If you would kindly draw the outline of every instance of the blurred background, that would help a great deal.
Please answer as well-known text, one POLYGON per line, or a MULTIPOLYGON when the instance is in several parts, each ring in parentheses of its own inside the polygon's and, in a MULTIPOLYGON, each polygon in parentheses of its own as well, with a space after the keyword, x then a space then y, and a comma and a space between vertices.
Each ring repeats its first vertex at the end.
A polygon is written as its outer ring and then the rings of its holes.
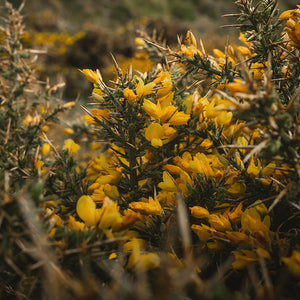
MULTIPOLYGON (((231 44, 238 43, 238 32, 235 28, 227 29, 219 27, 234 21, 229 18, 223 18, 222 15, 237 12, 235 1, 229 0, 111 0, 27 0, 23 9, 23 14, 27 32, 22 39, 25 47, 47 51, 39 57, 38 71, 40 78, 45 81, 49 76, 52 84, 66 82, 63 97, 67 101, 88 97, 91 91, 91 86, 78 70, 84 68, 100 69, 105 81, 113 78, 114 70, 111 66, 112 60, 109 52, 113 53, 121 67, 125 69, 131 64, 146 71, 150 63, 142 53, 136 51, 134 40, 140 30, 146 31, 150 35, 156 34, 157 38, 167 43, 171 48, 177 46, 177 35, 183 38, 188 29, 192 30, 197 39, 202 39, 208 52, 215 47, 223 50, 228 37, 231 44)), ((279 7, 281 11, 295 8, 298 0, 279 0, 279 7)), ((23 1, 19 0, 9 0, 17 9, 23 1)), ((1 9, 1 16, 6 15, 2 4, 1 9)))

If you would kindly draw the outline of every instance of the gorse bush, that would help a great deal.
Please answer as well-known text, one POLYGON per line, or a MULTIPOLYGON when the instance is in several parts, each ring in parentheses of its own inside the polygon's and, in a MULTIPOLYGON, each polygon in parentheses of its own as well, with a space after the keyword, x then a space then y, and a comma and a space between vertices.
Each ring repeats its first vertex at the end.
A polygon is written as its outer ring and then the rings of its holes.
POLYGON ((279 14, 276 1, 255 1, 240 0, 235 3, 241 12, 225 16, 233 19, 232 27, 239 28, 241 45, 231 45, 230 41, 221 49, 206 53, 205 42, 198 41, 190 30, 175 50, 141 32, 135 41, 143 56, 147 53, 151 68, 146 72, 133 68, 121 69, 114 58, 115 81, 103 82, 100 70, 83 69, 82 73, 93 85, 92 93, 93 102, 82 105, 85 115, 63 131, 68 136, 63 146, 56 144, 53 122, 63 118, 61 112, 75 104, 55 105, 53 88, 43 87, 37 81, 35 88, 29 61, 33 51, 23 50, 19 39, 23 31, 20 15, 7 4, 10 13, 6 26, 2 28, 3 35, 1 51, 1 183, 3 187, 0 210, 1 216, 1 296, 22 298, 77 299, 219 299, 281 298, 294 299, 299 291, 300 267, 299 211, 300 207, 299 123, 300 75, 300 7, 279 14))

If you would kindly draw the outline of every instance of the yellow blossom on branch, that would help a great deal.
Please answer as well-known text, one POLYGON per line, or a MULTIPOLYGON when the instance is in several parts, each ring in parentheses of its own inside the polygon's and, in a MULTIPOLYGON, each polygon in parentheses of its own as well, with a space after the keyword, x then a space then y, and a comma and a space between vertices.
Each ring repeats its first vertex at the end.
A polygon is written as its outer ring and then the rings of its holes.
POLYGON ((72 155, 79 151, 80 149, 80 145, 76 143, 71 139, 66 139, 68 140, 65 140, 64 144, 63 149, 67 149, 69 154, 72 155))
POLYGON ((128 100, 129 103, 133 104, 136 100, 138 96, 134 93, 134 91, 128 88, 125 88, 123 92, 124 94, 124 98, 128 100))
POLYGON ((153 82, 151 82, 145 85, 143 80, 139 77, 136 77, 137 83, 138 81, 136 88, 136 93, 139 99, 140 97, 146 96, 152 93, 154 91, 152 91, 156 84, 153 82))
POLYGON ((91 226, 92 226, 96 225, 99 220, 100 216, 100 210, 98 209, 97 211, 96 207, 95 203, 90 196, 84 195, 82 196, 81 196, 77 202, 76 207, 76 211, 79 217, 84 221, 86 225, 91 226))
POLYGON ((168 143, 171 139, 175 137, 176 131, 175 129, 169 126, 169 124, 165 124, 162 126, 158 123, 151 123, 145 130, 145 138, 149 141, 150 141, 152 146, 156 148, 160 147, 164 144, 168 143))
POLYGON ((140 202, 133 202, 129 204, 129 208, 130 208, 135 211, 145 214, 154 215, 160 215, 162 210, 162 208, 158 200, 151 197, 149 197, 148 202, 138 201, 140 202))
POLYGON ((192 216, 193 216, 200 219, 207 218, 209 217, 209 211, 206 209, 200 206, 193 206, 195 207, 190 207, 191 212, 192 216))
POLYGON ((102 77, 99 70, 94 71, 90 69, 83 69, 82 71, 84 75, 85 75, 88 80, 95 84, 99 84, 102 80, 102 77))
POLYGON ((257 164, 255 164, 254 157, 252 156, 248 167, 247 169, 247 173, 253 178, 257 178, 259 175, 261 167, 261 163, 259 159, 257 159, 257 164))
POLYGON ((199 225, 195 224, 192 224, 191 228, 193 232, 197 235, 200 240, 200 241, 205 242, 212 238, 214 230, 208 226, 204 224, 199 225))
POLYGON ((173 179, 171 177, 168 172, 164 171, 163 174, 163 181, 158 184, 158 187, 165 191, 174 192, 178 190, 178 188, 175 183, 173 179))
POLYGON ((208 221, 213 228, 219 231, 233 230, 232 229, 232 228, 229 220, 227 216, 220 215, 214 214, 210 214, 208 218, 208 221))

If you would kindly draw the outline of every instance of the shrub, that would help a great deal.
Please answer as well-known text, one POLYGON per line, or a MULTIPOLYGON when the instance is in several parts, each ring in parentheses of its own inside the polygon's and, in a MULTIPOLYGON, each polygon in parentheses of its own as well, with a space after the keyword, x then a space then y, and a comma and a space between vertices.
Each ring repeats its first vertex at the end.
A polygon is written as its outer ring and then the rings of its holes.
MULTIPOLYGON (((92 95, 94 103, 82 107, 86 114, 83 118, 87 125, 77 121, 64 132, 69 135, 61 150, 50 141, 45 133, 40 137, 42 126, 49 116, 53 117, 63 108, 56 108, 52 114, 35 113, 37 121, 32 134, 25 120, 25 127, 13 122, 14 118, 25 118, 30 101, 15 102, 25 93, 18 91, 21 75, 9 74, 25 69, 11 67, 3 70, 1 82, 11 79, 10 90, 3 98, 1 112, 9 114, 14 112, 10 103, 20 103, 21 111, 17 111, 7 120, 2 117, 1 129, 4 134, 1 151, 5 151, 2 180, 4 188, 1 213, 5 221, 1 254, 4 258, 2 274, 4 295, 21 293, 38 298, 42 295, 56 298, 143 299, 162 298, 197 299, 252 297, 274 299, 278 297, 295 298, 299 290, 297 283, 300 277, 299 248, 299 115, 299 33, 300 15, 299 8, 278 14, 276 0, 259 1, 254 7, 252 1, 242 0, 236 2, 241 13, 227 16, 237 18, 231 26, 239 29, 242 46, 226 44, 224 51, 217 49, 208 54, 201 40, 199 44, 190 30, 175 50, 142 33, 135 41, 155 63, 149 71, 142 73, 131 68, 123 71, 114 59, 116 79, 105 83, 99 70, 83 69, 82 73, 93 85, 92 95), (7 217, 11 214, 8 203, 13 203, 16 219, 7 217), (8 165, 11 152, 18 165, 8 165), (17 265, 25 262, 26 270, 22 272, 17 265), (13 258, 20 248, 22 257, 13 258), (26 147, 26 139, 31 137, 30 147, 26 147), (51 286, 45 286, 51 277, 51 286), (14 138, 9 134, 15 130, 14 138)), ((3 49, 5 65, 22 55, 21 48, 12 56, 7 46, 3 49)), ((10 41, 11 34, 6 33, 5 40, 10 41)), ((33 124, 35 119, 27 119, 33 124)), ((17 13, 12 20, 19 18, 17 13)))

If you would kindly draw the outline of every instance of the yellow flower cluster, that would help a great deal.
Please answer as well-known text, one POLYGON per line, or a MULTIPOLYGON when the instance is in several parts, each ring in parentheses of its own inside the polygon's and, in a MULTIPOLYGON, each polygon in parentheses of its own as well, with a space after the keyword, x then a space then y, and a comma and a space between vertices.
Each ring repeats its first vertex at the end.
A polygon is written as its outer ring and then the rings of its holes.
POLYGON ((52 51, 56 54, 63 54, 67 51, 68 47, 72 46, 76 41, 84 37, 85 36, 85 32, 81 31, 74 35, 70 35, 66 33, 62 33, 42 32, 27 33, 22 36, 23 43, 24 42, 29 42, 34 44, 35 45, 46 47, 52 51))
MULTIPOLYGON (((145 226, 156 227, 155 219, 163 222, 177 209, 178 199, 183 198, 188 209, 187 215, 195 243, 207 251, 215 253, 229 247, 234 260, 232 267, 236 269, 247 268, 263 260, 271 259, 274 236, 270 215, 273 206, 268 208, 268 201, 276 199, 275 204, 279 201, 288 180, 286 176, 290 169, 281 156, 260 157, 258 152, 270 142, 271 131, 268 122, 275 128, 273 117, 260 123, 250 120, 256 127, 250 127, 245 113, 245 119, 239 118, 239 112, 245 112, 255 109, 255 92, 265 101, 270 100, 260 90, 267 87, 269 61, 256 59, 259 55, 254 41, 242 33, 240 38, 244 45, 235 47, 227 45, 225 52, 213 48, 213 55, 207 55, 202 47, 198 50, 195 36, 189 31, 176 52, 166 48, 168 55, 177 57, 172 63, 164 65, 158 64, 150 72, 133 75, 130 69, 125 75, 116 65, 118 76, 114 88, 105 84, 99 70, 83 69, 83 73, 94 86, 92 95, 96 104, 84 118, 87 124, 99 127, 109 144, 108 150, 91 160, 87 175, 89 182, 88 195, 83 195, 77 202, 76 212, 82 223, 70 217, 69 228, 102 230, 108 237, 122 236, 126 242, 121 244, 127 256, 127 268, 138 270, 155 268, 161 263, 158 255, 148 250, 144 240, 140 239, 137 233, 145 226), (206 92, 195 84, 184 86, 190 75, 186 70, 192 70, 191 63, 203 68, 194 69, 191 76, 211 76, 210 86, 206 92), (265 189, 267 197, 262 199, 258 194, 265 189)), ((286 29, 292 41, 297 45, 298 9, 283 14, 280 18, 287 21, 286 29)), ((290 258, 282 258, 285 263, 297 277, 299 269, 290 267, 298 258, 296 251, 290 258)), ((137 38, 138 47, 147 47, 147 42, 137 38)), ((270 108, 275 115, 280 105, 276 103, 270 108)))
POLYGON ((285 30, 287 32, 288 36, 292 42, 292 44, 296 47, 300 48, 300 4, 299 6, 298 4, 297 9, 285 11, 280 15, 280 19, 286 21, 285 30))

